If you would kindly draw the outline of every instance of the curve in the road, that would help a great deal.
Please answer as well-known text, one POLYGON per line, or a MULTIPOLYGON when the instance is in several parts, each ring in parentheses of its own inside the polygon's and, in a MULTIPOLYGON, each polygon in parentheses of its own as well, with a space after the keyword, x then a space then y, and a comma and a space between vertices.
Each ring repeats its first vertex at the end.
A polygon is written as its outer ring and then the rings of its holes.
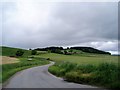
POLYGON ((67 82, 61 79, 56 77, 48 72, 48 67, 54 64, 54 62, 51 62, 50 64, 42 66, 35 67, 24 70, 15 74, 11 79, 7 81, 7 84, 2 88, 97 88, 92 86, 79 84, 67 82))

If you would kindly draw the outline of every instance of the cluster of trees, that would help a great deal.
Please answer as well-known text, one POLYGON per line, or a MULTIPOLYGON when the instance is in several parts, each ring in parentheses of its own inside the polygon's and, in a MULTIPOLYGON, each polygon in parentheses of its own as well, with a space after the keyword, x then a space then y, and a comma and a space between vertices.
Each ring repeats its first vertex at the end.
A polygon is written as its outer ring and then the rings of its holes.
MULTIPOLYGON (((84 52, 91 53, 103 54, 107 54, 111 55, 111 53, 103 51, 96 49, 95 49, 91 47, 69 47, 71 48, 67 47, 67 49, 63 49, 63 47, 47 47, 45 48, 39 48, 32 50, 33 49, 28 49, 31 51, 31 55, 36 55, 37 53, 37 51, 48 51, 48 52, 62 54, 69 55, 73 53, 73 49, 78 50, 80 50, 84 52), (68 49, 69 51, 70 52, 67 51, 68 49)), ((16 56, 21 56, 25 53, 24 52, 22 49, 19 49, 18 51, 17 49, 16 56)))
POLYGON ((48 47, 44 48, 38 48, 34 50, 43 51, 45 51, 52 50, 50 51, 54 50, 52 51, 59 49, 59 50, 63 50, 63 47, 48 47))
MULTIPOLYGON (((18 49, 15 54, 17 57, 22 56, 23 56, 24 52, 24 50, 20 49, 18 49)), ((37 51, 35 50, 31 50, 31 55, 36 55, 37 53, 37 51)))
POLYGON ((91 53, 103 54, 107 54, 111 55, 111 53, 100 50, 90 47, 69 47, 71 48, 67 47, 67 49, 63 49, 63 47, 47 47, 45 48, 38 48, 34 50, 43 51, 48 51, 54 53, 64 54, 68 55, 66 54, 71 54, 73 49, 78 50, 80 50, 84 52, 91 53), (69 48, 70 52, 67 51, 69 48), (60 51, 63 50, 64 50, 64 52, 60 51))
POLYGON ((38 48, 34 50, 43 51, 47 51, 53 53, 57 53, 62 54, 64 53, 60 50, 64 50, 63 47, 48 47, 44 48, 38 48))

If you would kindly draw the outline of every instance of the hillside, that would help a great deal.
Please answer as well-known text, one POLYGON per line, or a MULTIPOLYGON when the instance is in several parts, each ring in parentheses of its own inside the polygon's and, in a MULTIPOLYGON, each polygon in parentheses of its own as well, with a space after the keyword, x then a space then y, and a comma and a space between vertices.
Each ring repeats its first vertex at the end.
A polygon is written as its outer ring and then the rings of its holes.
MULTIPOLYGON (((18 50, 21 48, 14 48, 10 47, 2 46, 2 56, 15 56, 15 54, 17 51, 18 50)), ((24 53, 23 56, 27 56, 31 54, 32 53, 28 50, 21 49, 25 52, 24 53)))
MULTIPOLYGON (((38 48, 34 50, 41 51, 49 51, 49 50, 53 53, 65 54, 64 53, 65 50, 66 50, 68 54, 76 54, 74 53, 79 54, 86 54, 90 53, 99 54, 105 54, 112 55, 108 52, 103 51, 90 47, 70 47, 69 49, 64 49, 61 47, 49 47, 45 48, 38 48)), ((2 46, 2 54, 0 54, 0 55, 5 56, 15 56, 16 51, 21 48, 16 48, 10 47, 2 46)), ((24 51, 24 55, 22 56, 27 56, 31 55, 31 51, 23 49, 22 50, 24 51)))
POLYGON ((111 53, 100 50, 90 47, 69 47, 71 48, 68 47, 67 49, 63 49, 63 47, 48 47, 44 48, 38 48, 34 50, 41 51, 51 51, 53 53, 57 53, 62 54, 66 53, 64 52, 65 50, 67 54, 80 53, 88 53, 101 54, 106 54, 111 55, 111 53))
POLYGON ((107 54, 111 55, 111 53, 100 50, 90 47, 71 47, 70 49, 80 50, 84 52, 90 53, 103 54, 107 54))

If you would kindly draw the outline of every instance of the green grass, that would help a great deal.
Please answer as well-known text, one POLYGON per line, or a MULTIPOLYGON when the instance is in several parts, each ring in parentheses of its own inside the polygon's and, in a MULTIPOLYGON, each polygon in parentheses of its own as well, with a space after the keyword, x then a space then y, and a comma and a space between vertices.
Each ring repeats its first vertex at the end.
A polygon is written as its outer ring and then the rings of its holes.
MULTIPOLYGON (((15 56, 15 54, 19 48, 15 48, 2 46, 2 56, 15 56)), ((24 52, 23 57, 31 55, 31 51, 30 50, 26 50, 22 49, 24 52)))
MULTIPOLYGON (((71 50, 72 50, 72 54, 73 53, 78 53, 83 54, 87 53, 80 50, 71 49, 69 49, 65 50, 68 52, 71 52, 71 50)), ((63 52, 64 52, 64 50, 60 50, 63 52)))
POLYGON ((37 55, 46 54, 49 52, 47 51, 37 51, 37 55))
POLYGON ((0 56, 2 56, 2 47, 0 45, 0 56))
POLYGON ((66 55, 51 53, 46 53, 48 54, 43 54, 35 57, 51 58, 50 59, 56 62, 67 61, 74 63, 81 64, 92 64, 97 65, 101 63, 106 63, 104 62, 109 63, 113 63, 118 64, 118 56, 104 55, 94 54, 88 55, 84 55, 80 56, 80 54, 76 55, 66 55))
POLYGON ((37 66, 46 64, 50 63, 46 60, 44 60, 40 58, 33 58, 33 60, 32 61, 28 61, 28 58, 20 58, 19 57, 20 61, 19 63, 9 64, 2 65, 2 82, 4 82, 12 76, 12 75, 21 70, 35 66, 37 66))
POLYGON ((85 84, 87 84, 94 85, 106 88, 115 89, 116 88, 120 88, 120 77, 119 79, 120 73, 120 66, 119 68, 116 64, 112 63, 100 63, 100 64, 96 66, 91 64, 88 64, 84 65, 86 64, 80 65, 82 64, 77 64, 69 62, 62 62, 60 63, 61 62, 57 63, 49 68, 49 72, 50 72, 55 75, 61 77, 62 77, 66 80, 72 82, 80 83, 85 84))

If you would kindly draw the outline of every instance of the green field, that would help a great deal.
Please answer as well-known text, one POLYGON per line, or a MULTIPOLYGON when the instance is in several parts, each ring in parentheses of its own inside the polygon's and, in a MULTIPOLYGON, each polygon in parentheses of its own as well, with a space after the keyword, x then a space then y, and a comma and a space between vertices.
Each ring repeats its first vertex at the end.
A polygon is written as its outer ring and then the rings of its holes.
MULTIPOLYGON (((2 56, 15 56, 15 54, 17 51, 18 49, 19 51, 19 48, 15 48, 2 46, 2 56)), ((31 51, 30 50, 26 50, 22 49, 24 52, 23 57, 31 55, 31 51)))
POLYGON ((48 53, 46 54, 42 54, 38 56, 35 57, 38 57, 49 58, 54 61, 57 62, 64 61, 68 61, 73 63, 82 64, 91 64, 98 65, 98 64, 107 62, 108 63, 115 63, 117 66, 118 62, 118 56, 104 55, 91 54, 93 55, 89 54, 90 55, 84 55, 80 56, 80 54, 76 55, 65 55, 52 53, 48 53))

